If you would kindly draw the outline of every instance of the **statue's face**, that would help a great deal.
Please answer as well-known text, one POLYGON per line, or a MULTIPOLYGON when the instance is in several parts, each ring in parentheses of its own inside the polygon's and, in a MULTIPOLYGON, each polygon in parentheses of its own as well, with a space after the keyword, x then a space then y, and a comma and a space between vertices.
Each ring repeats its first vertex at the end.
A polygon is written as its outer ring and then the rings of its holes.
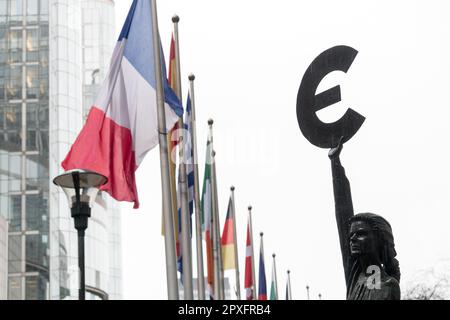
POLYGON ((375 235, 371 228, 370 224, 364 221, 353 221, 350 226, 350 251, 353 256, 366 255, 376 254, 376 240, 375 235))

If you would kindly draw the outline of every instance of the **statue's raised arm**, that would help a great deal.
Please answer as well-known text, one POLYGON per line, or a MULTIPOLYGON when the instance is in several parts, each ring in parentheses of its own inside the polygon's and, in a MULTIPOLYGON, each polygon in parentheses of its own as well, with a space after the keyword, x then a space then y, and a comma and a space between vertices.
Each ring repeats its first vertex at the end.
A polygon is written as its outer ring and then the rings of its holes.
POLYGON ((351 258, 349 245, 349 220, 354 214, 351 193, 350 184, 346 176, 344 167, 341 164, 339 156, 343 148, 343 138, 341 138, 337 147, 331 149, 328 154, 331 161, 332 176, 335 205, 335 212, 341 250, 346 283, 348 288, 348 286, 352 263, 351 258))

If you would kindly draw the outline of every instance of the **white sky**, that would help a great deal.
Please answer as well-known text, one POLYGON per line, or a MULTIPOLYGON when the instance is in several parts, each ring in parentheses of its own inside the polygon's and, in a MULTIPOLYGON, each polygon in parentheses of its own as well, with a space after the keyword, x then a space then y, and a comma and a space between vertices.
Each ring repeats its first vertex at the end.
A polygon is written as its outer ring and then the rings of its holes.
MULTIPOLYGON (((319 53, 335 45, 349 45, 359 52, 348 73, 333 72, 321 84, 318 91, 340 84, 343 101, 318 113, 322 120, 330 122, 337 120, 350 107, 365 116, 366 120, 359 132, 344 146, 341 159, 351 184, 355 212, 370 211, 384 216, 392 225, 402 274, 401 287, 405 289, 418 271, 450 259, 450 196, 450 155, 448 146, 450 135, 450 106, 448 93, 450 86, 450 3, 446 1, 341 1, 191 0, 159 0, 158 7, 160 32, 166 57, 168 56, 173 13, 179 15, 180 46, 184 102, 188 86, 187 75, 193 71, 195 77, 200 180, 202 184, 208 118, 213 118, 221 221, 225 218, 230 186, 235 185, 239 253, 242 287, 244 272, 245 237, 248 203, 253 205, 255 255, 259 252, 258 232, 263 230, 268 290, 271 278, 271 253, 276 252, 280 296, 284 298, 286 270, 291 269, 293 299, 306 299, 306 283, 310 286, 313 300, 321 292, 324 299, 345 299, 345 285, 335 217, 330 164, 326 150, 315 147, 304 138, 299 129, 296 116, 297 91, 306 68, 319 53)), ((133 211, 131 204, 123 203, 123 263, 124 299, 167 299, 164 242, 161 234, 161 187, 159 163, 159 149, 155 149, 148 153, 137 174, 141 208, 133 211)), ((120 30, 132 0, 116 0, 116 33, 120 30)))

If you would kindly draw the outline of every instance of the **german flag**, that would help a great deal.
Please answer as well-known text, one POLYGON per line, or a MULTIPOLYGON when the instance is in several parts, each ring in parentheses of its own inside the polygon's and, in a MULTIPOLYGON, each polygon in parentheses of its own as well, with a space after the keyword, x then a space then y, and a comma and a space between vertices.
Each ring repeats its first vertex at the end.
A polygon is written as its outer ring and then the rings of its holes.
POLYGON ((225 222, 221 240, 222 254, 222 264, 224 270, 231 269, 236 269, 235 254, 235 250, 234 227, 234 218, 232 210, 232 200, 230 196, 230 201, 229 199, 227 214, 225 222))

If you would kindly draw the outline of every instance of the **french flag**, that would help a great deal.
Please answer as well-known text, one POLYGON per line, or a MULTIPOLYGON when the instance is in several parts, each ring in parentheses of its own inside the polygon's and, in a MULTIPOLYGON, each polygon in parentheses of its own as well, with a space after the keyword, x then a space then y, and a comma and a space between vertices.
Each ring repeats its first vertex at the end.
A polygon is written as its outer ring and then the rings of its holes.
MULTIPOLYGON (((99 92, 95 103, 91 108, 85 124, 62 164, 64 170, 81 169, 95 171, 107 177, 109 182, 101 188, 117 200, 134 202, 134 208, 138 208, 139 204, 135 178, 135 172, 147 152, 158 144, 158 131, 156 97, 156 80, 155 71, 159 64, 155 64, 153 49, 153 35, 151 0, 134 0, 128 14, 112 56, 108 74, 99 92)), ((169 131, 183 114, 183 109, 180 101, 170 87, 167 80, 164 59, 162 58, 160 65, 163 75, 165 104, 166 127, 169 131)))

